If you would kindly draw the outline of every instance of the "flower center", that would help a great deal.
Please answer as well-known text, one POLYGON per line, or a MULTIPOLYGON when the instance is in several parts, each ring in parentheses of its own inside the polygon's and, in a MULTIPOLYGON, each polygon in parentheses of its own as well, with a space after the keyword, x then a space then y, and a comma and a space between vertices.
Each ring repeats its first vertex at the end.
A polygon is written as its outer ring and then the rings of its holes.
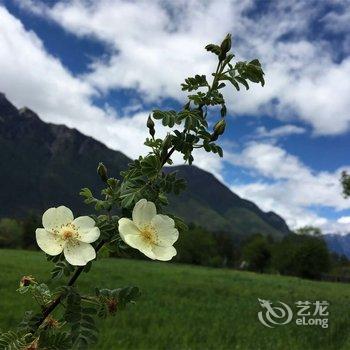
POLYGON ((60 236, 61 236, 63 240, 69 240, 77 238, 78 234, 75 228, 71 225, 67 225, 67 226, 62 227, 60 231, 60 236))
POLYGON ((64 239, 68 239, 74 236, 74 232, 71 230, 66 230, 62 233, 62 236, 64 239))
POLYGON ((152 244, 156 241, 155 233, 155 229, 154 231, 153 227, 147 226, 140 230, 141 234, 144 240, 149 243, 152 244))

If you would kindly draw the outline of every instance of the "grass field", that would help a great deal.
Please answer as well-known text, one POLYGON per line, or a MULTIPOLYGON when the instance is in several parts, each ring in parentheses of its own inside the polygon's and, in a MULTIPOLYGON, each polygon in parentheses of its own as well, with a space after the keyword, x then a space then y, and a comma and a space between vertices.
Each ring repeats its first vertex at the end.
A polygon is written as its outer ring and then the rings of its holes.
MULTIPOLYGON (((93 348, 100 350, 126 349, 130 350, 147 349, 287 349, 350 349, 350 285, 310 281, 294 278, 275 276, 174 264, 116 259, 102 259, 94 264, 90 274, 84 274, 78 283, 80 289, 87 291, 94 286, 112 288, 132 284, 141 287, 142 297, 138 302, 113 318, 101 321, 100 343, 93 348), (298 326, 294 323, 268 328, 259 323, 256 315, 261 309, 258 303, 258 298, 284 302, 292 306, 297 300, 326 300, 330 302, 329 328, 324 329, 319 326, 298 326)), ((4 330, 15 327, 20 320, 24 311, 29 308, 33 302, 29 296, 21 296, 14 292, 22 275, 31 274, 40 279, 46 281, 51 265, 47 263, 43 254, 36 252, 0 250, 0 329, 4 330)))

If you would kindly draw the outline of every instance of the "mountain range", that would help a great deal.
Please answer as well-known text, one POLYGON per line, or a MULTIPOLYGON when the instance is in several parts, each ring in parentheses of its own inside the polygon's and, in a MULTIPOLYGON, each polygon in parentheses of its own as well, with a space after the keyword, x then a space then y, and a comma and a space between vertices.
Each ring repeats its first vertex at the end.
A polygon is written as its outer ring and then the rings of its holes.
MULTIPOLYGON (((56 125, 42 121, 36 113, 26 107, 18 109, 7 99, 5 95, 0 93, 0 161, 2 166, 0 173, 0 217, 24 217, 30 213, 40 214, 50 206, 65 205, 71 208, 77 214, 89 213, 90 208, 85 205, 78 194, 82 187, 90 187, 96 194, 102 187, 96 172, 97 163, 104 162, 112 176, 119 177, 120 170, 124 169, 131 160, 121 152, 110 149, 100 142, 64 125, 56 125)), ((170 206, 168 211, 183 217, 188 223, 192 222, 202 226, 213 232, 224 231, 240 236, 245 236, 257 233, 281 237, 290 232, 286 222, 274 212, 265 212, 252 202, 244 199, 234 193, 211 174, 194 166, 173 166, 188 183, 188 189, 179 196, 170 198, 170 206)))
POLYGON ((326 242, 329 249, 329 250, 334 252, 340 255, 343 255, 350 259, 350 234, 325 234, 323 237, 326 242))

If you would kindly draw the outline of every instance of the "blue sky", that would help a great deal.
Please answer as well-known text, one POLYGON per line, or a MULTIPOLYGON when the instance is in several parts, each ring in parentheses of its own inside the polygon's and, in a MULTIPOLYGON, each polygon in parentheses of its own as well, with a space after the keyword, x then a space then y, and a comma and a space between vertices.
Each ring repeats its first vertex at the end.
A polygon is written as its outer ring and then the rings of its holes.
POLYGON ((227 133, 221 141, 225 151, 225 160, 197 153, 195 164, 212 173, 238 194, 254 201, 264 210, 272 210, 282 215, 293 228, 309 224, 319 226, 326 232, 348 232, 350 228, 350 200, 342 199, 339 181, 341 170, 350 169, 349 148, 350 97, 350 6, 348 1, 270 1, 234 0, 198 1, 194 0, 158 1, 87 0, 61 1, 0 0, 0 90, 19 107, 26 105, 36 111, 45 121, 65 124, 81 131, 132 157, 146 152, 142 144, 147 132, 144 125, 149 112, 154 108, 179 108, 187 98, 179 87, 184 78, 195 73, 209 74, 215 65, 215 59, 203 50, 206 43, 219 41, 230 31, 233 36, 233 50, 238 59, 261 59, 266 75, 266 87, 257 86, 246 92, 227 91, 229 112, 227 133))

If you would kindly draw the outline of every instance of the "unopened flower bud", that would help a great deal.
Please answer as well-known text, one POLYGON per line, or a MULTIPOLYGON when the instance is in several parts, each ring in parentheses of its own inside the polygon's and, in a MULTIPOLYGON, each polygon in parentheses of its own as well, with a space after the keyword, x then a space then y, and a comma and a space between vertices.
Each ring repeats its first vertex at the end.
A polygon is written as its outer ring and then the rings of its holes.
POLYGON ((228 53, 231 48, 231 34, 227 34, 227 35, 223 41, 220 46, 220 51, 219 58, 222 62, 226 57, 227 52, 228 53))
POLYGON ((221 44, 221 46, 220 47, 222 52, 226 54, 230 51, 231 47, 231 34, 227 34, 227 35, 221 44))
POLYGON ((108 178, 107 173, 107 169, 105 165, 101 162, 100 162, 97 168, 97 172, 103 182, 107 182, 108 178))
POLYGON ((149 116, 147 122, 147 127, 149 130, 150 135, 153 137, 154 137, 155 133, 155 127, 154 129, 155 124, 151 117, 152 116, 149 116))
POLYGON ((214 133, 219 136, 220 135, 222 135, 224 133, 226 125, 226 123, 224 119, 222 119, 216 123, 214 127, 214 133))

